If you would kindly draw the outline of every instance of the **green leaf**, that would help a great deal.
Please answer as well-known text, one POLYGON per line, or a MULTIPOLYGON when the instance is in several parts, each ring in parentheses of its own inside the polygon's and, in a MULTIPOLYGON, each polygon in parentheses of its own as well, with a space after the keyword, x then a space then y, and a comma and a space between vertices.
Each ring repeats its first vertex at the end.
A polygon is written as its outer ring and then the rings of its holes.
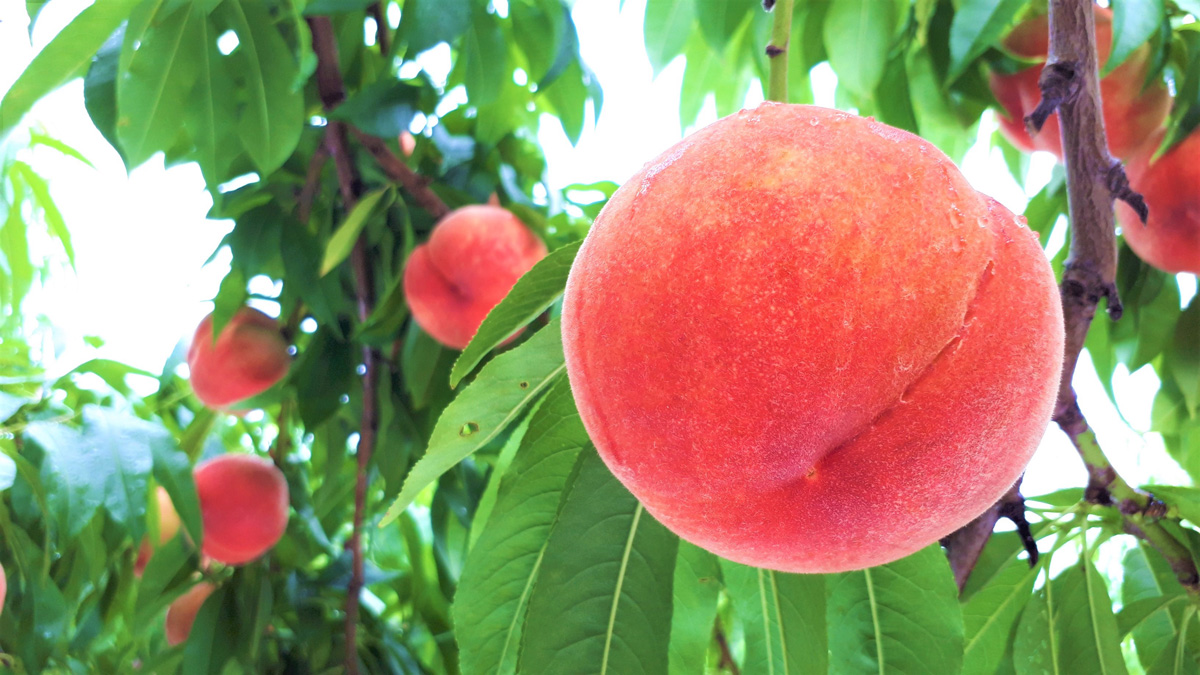
POLYGON ((1195 675, 1200 670, 1194 657, 1187 648, 1189 635, 1194 631, 1200 629, 1194 620, 1197 609, 1193 606, 1188 606, 1182 614, 1180 631, 1173 636, 1171 640, 1155 662, 1147 670, 1147 675, 1195 675))
POLYGON ((137 590, 134 618, 134 625, 144 625, 152 621, 188 587, 186 585, 198 561, 194 553, 196 549, 182 535, 178 535, 165 544, 157 548, 147 564, 137 590))
POLYGON ((76 159, 90 168, 95 169, 95 165, 75 148, 57 139, 36 130, 31 130, 30 134, 29 147, 44 146, 52 149, 58 152, 64 156, 76 159))
POLYGON ((994 576, 966 602, 962 609, 965 635, 963 673, 993 673, 999 664, 1009 643, 1016 622, 1029 599, 1041 566, 1030 567, 1028 561, 1019 558, 1014 554, 994 576))
POLYGON ((126 28, 124 23, 107 39, 97 52, 84 78, 84 99, 86 110, 93 123, 108 142, 120 155, 122 151, 117 134, 117 121, 118 117, 116 91, 118 60, 122 48, 126 28))
POLYGON ((17 474, 17 467, 14 461, 6 455, 0 453, 0 491, 6 490, 12 487, 15 481, 17 474))
POLYGON ((83 423, 79 429, 56 422, 33 422, 25 429, 26 438, 40 446, 47 456, 42 468, 50 508, 55 511, 63 536, 74 537, 81 533, 97 510, 103 507, 116 522, 122 523, 136 542, 145 532, 147 481, 152 468, 153 445, 173 446, 174 442, 165 430, 148 422, 110 410, 89 405, 82 409, 83 423))
POLYGON ((673 586, 673 607, 669 649, 669 675, 691 675, 704 672, 708 649, 712 642, 721 584, 721 570, 717 556, 685 541, 681 541, 675 568, 673 586))
POLYGON ((695 20, 695 0, 660 0, 647 3, 644 19, 644 39, 646 52, 655 75, 662 71, 674 58, 682 53, 688 37, 692 33, 695 20))
POLYGON ((760 3, 755 0, 694 0, 694 11, 699 23, 702 35, 714 51, 721 52, 742 23, 754 12, 762 11, 760 3))
POLYGON ((187 29, 194 16, 189 6, 179 6, 169 13, 165 6, 161 5, 148 19, 152 27, 141 35, 127 32, 126 41, 129 54, 126 67, 118 73, 116 90, 118 115, 117 134, 126 158, 132 167, 141 164, 156 152, 169 150, 176 142, 181 130, 185 110, 194 103, 189 95, 199 72, 193 50, 186 49, 187 39, 196 33, 187 29))
POLYGON ((1068 507, 1076 504, 1083 500, 1084 492, 1082 488, 1066 488, 1042 495, 1027 497, 1026 500, 1059 507, 1068 507))
POLYGON ((227 0, 218 7, 237 34, 239 45, 228 57, 230 66, 227 71, 234 79, 244 99, 243 107, 238 110, 238 133, 247 153, 261 174, 265 176, 281 166, 293 152, 299 140, 304 123, 303 93, 291 89, 298 67, 291 50, 280 34, 263 3, 240 0, 227 0))
POLYGON ((1134 630, 1146 623, 1149 619, 1182 599, 1182 596, 1160 596, 1147 597, 1130 604, 1124 605, 1117 615, 1118 633, 1122 639, 1134 630))
POLYGON ((132 10, 142 0, 109 0, 94 3, 85 9, 53 38, 35 57, 0 100, 0 141, 2 141, 32 107, 34 103, 72 78, 82 74, 94 55, 118 26, 128 18, 132 10))
POLYGON ((426 453, 413 468, 400 493, 389 509, 380 525, 385 525, 396 519, 412 502, 421 491, 457 463, 488 443, 507 427, 534 398, 565 371, 559 322, 555 320, 517 348, 498 356, 483 369, 469 387, 463 390, 443 412, 432 433, 426 453))
POLYGON ((471 24, 471 0, 408 0, 404 5, 399 32, 408 41, 410 54, 414 55, 424 51, 441 42, 453 43, 471 24))
POLYGON ((494 101, 499 97, 502 85, 512 77, 507 62, 507 46, 496 17, 484 11, 478 10, 464 33, 455 72, 451 75, 465 84, 470 105, 481 106, 494 101))
POLYGON ((358 201, 342 223, 332 235, 326 246, 320 272, 321 277, 327 274, 349 257, 363 229, 376 213, 386 211, 394 198, 395 192, 391 187, 375 189, 365 195, 358 201))
POLYGON ((679 539, 659 524, 610 472, 594 449, 589 446, 579 454, 575 469, 577 476, 569 492, 565 494, 556 525, 550 536, 530 598, 517 671, 535 673, 587 672, 608 675, 631 673, 658 673, 667 672, 673 577, 679 539))
POLYGON ((1173 338, 1166 357, 1167 368, 1183 395, 1190 414, 1194 417, 1200 409, 1200 301, 1194 298, 1176 324, 1173 338))
POLYGON ((955 161, 961 161, 976 136, 965 128, 948 93, 941 84, 930 50, 912 49, 908 52, 906 67, 909 79, 909 91, 912 98, 912 108, 922 137, 933 143, 955 161))
POLYGON ((14 161, 10 166, 10 170, 20 177, 32 194, 35 205, 41 210, 48 229, 51 235, 58 239, 67 255, 70 266, 75 267, 75 255, 70 232, 66 225, 63 217, 51 195, 46 181, 27 164, 21 161, 14 161))
POLYGON ((575 461, 588 440, 565 378, 559 378, 548 392, 545 400, 534 414, 512 464, 501 480, 494 507, 464 565, 453 609, 463 673, 498 671, 502 673, 514 673, 526 606, 545 551, 546 541, 557 518, 562 493, 571 489, 575 461))
POLYGON ((296 389, 300 417, 308 428, 315 428, 335 413, 341 406, 341 396, 349 390, 355 376, 354 369, 359 360, 353 344, 341 339, 334 326, 320 325, 306 348, 292 367, 287 380, 296 389))
POLYGON ((875 674, 884 672, 955 673, 961 668, 963 656, 963 621, 957 599, 957 589, 941 546, 934 544, 910 556, 886 565, 829 577, 827 615, 829 630, 830 672, 875 674))
POLYGON ((1065 672, 1103 673, 1117 675, 1127 672, 1121 650, 1117 624, 1104 579, 1087 560, 1064 571, 1030 599, 1021 619, 1014 644, 1014 664, 1018 673, 1065 672))
MULTIPOLYGON (((1192 133, 1200 122, 1200 31, 1185 29, 1175 32, 1176 42, 1186 46, 1187 64, 1179 64, 1176 77, 1176 94, 1167 126, 1168 131, 1152 159, 1156 160, 1192 133)), ((1193 29, 1195 24, 1189 24, 1193 29)))
POLYGON ((512 29, 512 39, 523 53, 527 62, 527 77, 540 89, 550 84, 560 75, 567 64, 578 59, 578 39, 569 11, 559 0, 523 0, 509 4, 512 29))
POLYGON ((828 652, 826 642, 826 580, 834 577, 791 574, 756 568, 721 560, 721 569, 730 601, 741 623, 745 642, 745 660, 741 670, 744 675, 779 673, 826 673, 828 669, 828 652))
POLYGON ((1056 167, 1049 182, 1029 201, 1024 212, 1029 228, 1038 234, 1041 246, 1045 248, 1059 216, 1067 212, 1067 198, 1065 186, 1065 173, 1056 167))
POLYGON ((418 87, 390 78, 386 78, 369 85, 352 95, 329 114, 329 118, 346 121, 368 134, 388 139, 395 139, 401 132, 409 129, 417 111, 422 90, 418 87))
POLYGON ((194 16, 188 27, 184 42, 185 57, 195 61, 196 81, 189 103, 184 109, 183 124, 196 147, 195 158, 210 189, 215 191, 216 186, 228 178, 226 174, 228 167, 243 156, 243 147, 235 132, 238 122, 238 114, 225 59, 217 47, 218 29, 198 5, 193 5, 194 16))
POLYGON ((1165 9, 1163 0, 1121 0, 1113 3, 1112 45, 1108 61, 1102 66, 1101 77, 1106 76, 1126 61, 1131 54, 1148 41, 1157 32, 1165 17, 1165 9))
POLYGON ((1123 576, 1121 591, 1124 620, 1118 619, 1118 634, 1123 635, 1128 630, 1133 636, 1139 660, 1145 667, 1149 667, 1159 660, 1177 633, 1174 615, 1179 606, 1173 611, 1151 613, 1139 621, 1133 621, 1133 614, 1147 602, 1165 601, 1169 602, 1185 599, 1184 590, 1175 579, 1173 573, 1156 551, 1149 550, 1148 545, 1141 543, 1128 550, 1122 560, 1123 576), (1125 616, 1125 609, 1131 612, 1125 616))
MULTIPOLYGON (((202 518, 198 498, 192 476, 192 464, 187 453, 163 434, 159 434, 157 440, 150 445, 153 465, 152 472, 156 481, 167 491, 188 535, 198 548, 203 542, 202 518)), ((197 421, 214 414, 206 409, 197 415, 197 421)))
POLYGON ((825 18, 824 29, 824 41, 830 63, 838 77, 839 83, 858 95, 867 98, 871 96, 883 75, 892 38, 895 32, 897 20, 895 3, 875 0, 841 0, 831 4, 825 18))
POLYGON ((952 82, 958 79, 973 62, 991 46, 997 43, 1010 26, 1018 13, 1028 4, 1028 0, 966 0, 957 7, 950 29, 950 66, 947 81, 952 82))
POLYGON ((233 629, 236 625, 237 619, 234 594, 227 585, 215 590, 205 601, 196 616, 187 640, 183 646, 184 655, 182 675, 215 675, 222 672, 224 665, 233 655, 232 651, 237 643, 237 636, 233 629))
POLYGON ((563 291, 569 271, 581 244, 582 240, 561 247, 551 252, 518 280, 503 300, 490 311, 473 338, 457 359, 451 372, 450 387, 455 388, 490 351, 528 324, 550 307, 563 291))

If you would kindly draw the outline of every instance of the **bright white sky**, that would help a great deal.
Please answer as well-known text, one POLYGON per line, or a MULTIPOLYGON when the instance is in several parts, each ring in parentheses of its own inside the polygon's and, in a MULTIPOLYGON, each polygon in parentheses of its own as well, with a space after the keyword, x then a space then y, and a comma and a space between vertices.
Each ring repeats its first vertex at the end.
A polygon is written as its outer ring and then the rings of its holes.
MULTIPOLYGON (((37 169, 51 178, 53 193, 75 238, 77 270, 61 272, 34 309, 67 331, 72 345, 83 335, 100 335, 107 343, 98 354, 157 372, 180 338, 187 338, 206 312, 229 263, 227 253, 208 266, 203 265, 232 223, 205 220, 210 203, 198 170, 193 164, 164 171, 160 157, 126 174, 117 155, 92 126, 82 105, 82 83, 76 80, 37 105, 32 118, 54 136, 77 148, 97 166, 95 170, 46 150, 31 153, 37 169)), ((650 159, 682 137, 677 111, 684 63, 680 57, 655 79, 642 47, 641 23, 646 0, 627 0, 619 13, 617 0, 580 0, 573 11, 583 55, 600 79, 606 99, 598 125, 588 125, 578 146, 572 147, 553 118, 543 125, 539 138, 549 162, 549 180, 555 187, 604 180, 624 181, 650 159)), ((1158 382, 1149 367, 1131 377, 1123 371, 1116 388, 1124 420, 1107 400, 1086 354, 1075 379, 1082 406, 1119 471, 1134 484, 1156 481, 1189 484, 1189 478, 1167 456, 1157 435, 1138 433, 1149 428, 1151 405, 1158 382)), ((89 2, 82 0, 55 0, 43 12, 29 45, 23 1, 0 0, 0 92, 7 88, 36 51, 89 2)), ((972 184, 1019 214, 1030 196, 1048 180, 1053 161, 1048 155, 1035 157, 1027 192, 1010 178, 998 150, 988 152, 986 140, 972 148, 961 167, 972 184)), ((1053 424, 1026 477, 1024 493, 1034 495, 1085 483, 1084 469, 1064 435, 1053 424)), ((819 103, 832 106, 836 78, 826 65, 814 71, 819 103)), ((98 353, 84 350, 63 354, 57 369, 64 370, 98 353)), ((984 118, 980 137, 987 140, 996 125, 990 114, 984 118)), ((701 125, 717 119, 711 100, 701 115, 701 125)), ((761 88, 753 87, 747 105, 762 101, 761 88)), ((1196 288, 1193 276, 1184 290, 1196 288)))

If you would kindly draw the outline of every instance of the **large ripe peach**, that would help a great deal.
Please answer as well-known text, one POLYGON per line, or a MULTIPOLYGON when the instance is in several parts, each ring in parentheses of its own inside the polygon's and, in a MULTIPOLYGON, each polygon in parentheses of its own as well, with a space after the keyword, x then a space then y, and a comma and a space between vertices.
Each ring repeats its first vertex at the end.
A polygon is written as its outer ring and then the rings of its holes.
POLYGON ((239 401, 261 393, 283 378, 289 370, 291 360, 287 352, 288 347, 274 319, 251 307, 243 307, 237 311, 214 343, 212 335, 212 315, 207 316, 196 329, 187 357, 190 373, 190 383, 197 397, 206 405, 215 409, 226 410, 239 401))
POLYGON ((712 123, 663 153, 622 186, 598 216, 572 268, 565 293, 562 325, 568 375, 585 428, 610 469, 658 520, 685 539, 734 561, 791 572, 826 573, 887 563, 935 542, 987 509, 1019 476, 1048 426, 1064 348, 1061 307, 1052 272, 1035 236, 1018 217, 972 188, 946 156, 921 138, 868 119, 825 108, 767 103, 712 123))
POLYGON ((1118 202, 1117 213, 1125 239, 1137 255, 1155 267, 1170 272, 1188 272, 1200 274, 1200 130, 1196 130, 1156 161, 1151 162, 1151 158, 1163 139, 1164 129, 1126 166, 1132 187, 1143 195, 1149 210, 1148 222, 1143 225, 1136 213, 1123 202, 1118 202))
POLYGON ((155 549, 169 542, 179 532, 181 521, 166 490, 160 486, 156 490, 158 513, 159 536, 157 545, 152 545, 148 537, 144 538, 140 545, 134 569, 136 575, 141 576, 155 549))
POLYGON ((414 318, 423 329, 444 345, 456 349, 464 349, 490 310, 504 298, 518 279, 547 253, 546 246, 512 213, 500 207, 476 205, 456 209, 437 224, 426 243, 415 248, 407 262, 404 277, 405 294, 414 318))
POLYGON ((196 616, 206 600, 217 589, 212 583, 202 582, 197 584, 171 604, 168 609, 165 620, 165 628, 166 640, 170 646, 176 646, 185 642, 193 626, 196 616))
MULTIPOLYGON (((1132 53, 1123 64, 1101 80, 1102 107, 1109 148, 1115 157, 1128 157, 1140 148, 1167 117, 1171 104, 1169 91, 1159 77, 1147 86, 1146 80, 1151 64, 1150 47, 1145 44, 1132 53)), ((1043 66, 1038 65, 1007 75, 992 72, 990 79, 991 90, 1006 112, 999 116, 1001 132, 1015 145, 1024 151, 1045 150, 1062 157, 1061 139, 1057 115, 1051 116, 1038 134, 1031 138, 1024 126, 1023 118, 1036 108, 1041 97, 1038 81, 1043 66)), ((1002 42, 1008 51, 1021 58, 1045 61, 1049 50, 1048 17, 1044 14, 1021 22, 1002 42)), ((1109 56, 1112 40, 1112 12, 1095 6, 1095 19, 1098 60, 1101 68, 1109 56)))
POLYGON ((250 455, 226 454, 202 463, 195 468, 194 477, 203 519, 203 554, 228 565, 240 565, 258 558, 277 543, 285 531, 289 514, 289 493, 285 477, 271 462, 250 455))

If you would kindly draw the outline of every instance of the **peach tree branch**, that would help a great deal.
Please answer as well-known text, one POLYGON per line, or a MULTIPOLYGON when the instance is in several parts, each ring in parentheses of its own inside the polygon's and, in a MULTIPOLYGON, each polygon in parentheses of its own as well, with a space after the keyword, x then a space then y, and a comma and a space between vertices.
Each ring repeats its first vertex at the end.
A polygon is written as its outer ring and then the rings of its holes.
MULTIPOLYGON (((1052 113, 1058 112, 1067 174, 1068 212, 1071 228, 1071 240, 1060 289, 1064 315, 1065 343, 1063 368, 1053 418, 1076 448, 1089 473, 1084 499, 1091 504, 1117 507, 1125 531, 1147 541, 1163 555, 1190 596, 1200 602, 1200 578, 1190 551, 1158 522, 1166 514, 1161 502, 1124 482, 1100 447, 1079 407, 1072 383, 1080 352, 1101 299, 1105 300, 1110 319, 1119 320, 1123 309, 1116 289, 1117 249, 1113 203, 1116 198, 1128 202, 1145 219, 1147 211, 1143 198, 1131 189, 1122 165, 1108 151, 1101 104, 1092 0, 1051 0, 1049 19, 1049 59, 1038 81, 1043 100, 1024 122, 1031 133, 1037 133, 1052 113)), ((1002 501, 946 540, 955 577, 962 586, 978 558, 996 520, 1002 501)))
POLYGON ((1122 516, 1123 530, 1147 541, 1162 554, 1193 600, 1200 600, 1200 578, 1190 551, 1163 527, 1159 519, 1166 513, 1159 501, 1123 481, 1106 456, 1078 406, 1072 380, 1086 336, 1101 299, 1106 300, 1108 315, 1114 320, 1121 318, 1122 306, 1116 290, 1117 250, 1113 203, 1118 197, 1130 203, 1144 218, 1147 212, 1143 199, 1130 188, 1122 166, 1108 151, 1101 105, 1093 8, 1091 0, 1050 0, 1050 57, 1039 81, 1043 100, 1026 121, 1027 127, 1036 132, 1051 112, 1058 111, 1066 170, 1071 241, 1060 288, 1066 337, 1063 371, 1053 419, 1070 438, 1085 464, 1089 477, 1084 499, 1093 504, 1116 507, 1122 516))
MULTIPOLYGON (((364 372, 360 436, 356 452, 355 502, 352 534, 347 544, 352 556, 352 572, 347 591, 344 631, 345 651, 345 672, 351 675, 358 674, 357 646, 356 635, 359 611, 359 597, 365 583, 362 537, 369 465, 376 441, 379 419, 377 396, 379 369, 379 354, 365 344, 362 349, 364 372)), ((346 97, 340 71, 336 40, 328 17, 313 17, 308 19, 318 63, 316 74, 320 96, 326 110, 332 110, 346 97)), ((345 209, 352 209, 362 192, 361 180, 349 154, 345 124, 330 119, 326 132, 326 145, 334 162, 345 209)), ((360 320, 367 321, 375 304, 374 283, 366 231, 355 242, 351 257, 357 307, 360 320)))

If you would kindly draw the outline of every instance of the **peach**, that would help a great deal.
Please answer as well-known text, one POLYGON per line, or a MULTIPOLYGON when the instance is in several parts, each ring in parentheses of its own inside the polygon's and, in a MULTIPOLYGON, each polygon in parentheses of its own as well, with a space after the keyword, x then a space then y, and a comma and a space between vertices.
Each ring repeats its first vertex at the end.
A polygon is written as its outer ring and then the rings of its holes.
MULTIPOLYGON (((1104 121, 1110 150, 1115 157, 1128 157, 1139 149, 1167 117, 1171 104, 1169 91, 1159 77, 1144 87, 1151 64, 1150 46, 1144 45, 1132 53, 1123 64, 1101 80, 1104 121)), ((1041 97, 1038 81, 1043 66, 1038 65, 1007 75, 992 72, 989 85, 1006 113, 999 116, 1001 131, 1013 144, 1024 151, 1043 150, 1062 156, 1061 138, 1056 114, 1050 117, 1037 135, 1031 138, 1024 126, 1023 118, 1034 111, 1041 97)), ((1044 14, 1024 21, 1014 28, 1002 43, 1008 51, 1021 58, 1045 61, 1049 50, 1048 17, 1044 14)), ((1095 7, 1095 21, 1099 66, 1103 66, 1110 52, 1112 40, 1112 15, 1111 10, 1095 7)))
POLYGON ((213 584, 206 582, 200 582, 194 586, 171 604, 166 612, 165 625, 166 640, 170 646, 176 646, 185 642, 193 626, 196 616, 207 599, 217 589, 213 584))
POLYGON ((449 214, 436 225, 426 243, 415 248, 407 262, 404 274, 404 292, 414 318, 421 327, 443 345, 456 349, 465 348, 490 310, 504 298, 518 279, 547 254, 547 247, 517 217, 505 209, 494 206, 475 205, 460 208, 449 214))
POLYGON ((0 566, 0 611, 2 611, 6 595, 7 583, 6 575, 2 566, 0 566))
POLYGON ((285 531, 289 515, 289 490, 282 472, 269 461, 251 455, 225 454, 196 466, 194 478, 201 509, 204 535, 202 553, 226 565, 240 565, 258 558, 277 543, 285 531))
POLYGON ((402 131, 398 136, 398 143, 401 150, 405 157, 411 157, 416 147, 416 140, 412 133, 408 131, 402 131))
POLYGON ((181 524, 179 516, 165 488, 158 486, 156 492, 158 515, 159 536, 157 545, 152 546, 148 537, 144 538, 140 546, 134 570, 137 576, 141 576, 154 550, 170 541, 179 531, 181 524))
POLYGON ((1148 221, 1144 225, 1133 210, 1123 202, 1118 202, 1117 215, 1126 241, 1137 255, 1153 266, 1168 272, 1187 272, 1200 274, 1200 130, 1194 131, 1156 161, 1150 162, 1166 132, 1162 129, 1126 167, 1132 187, 1143 195, 1149 209, 1148 221))
POLYGON ((189 350, 187 360, 190 370, 190 383, 197 397, 207 406, 220 410, 228 410, 233 404, 267 390, 287 374, 291 360, 287 352, 288 347, 274 319, 251 307, 241 307, 227 324, 214 343, 211 314, 205 318, 197 328, 189 350))
POLYGON ((667 150, 622 186, 599 214, 571 270, 565 292, 562 327, 567 370, 582 421, 607 466, 659 521, 686 540, 737 562, 791 572, 828 573, 887 563, 927 546, 982 513, 1012 485, 1032 455, 1050 419, 1062 362, 1063 332, 1059 291, 1037 238, 1016 215, 973 189, 945 155, 918 136, 864 118, 820 107, 766 103, 717 121, 667 150))

